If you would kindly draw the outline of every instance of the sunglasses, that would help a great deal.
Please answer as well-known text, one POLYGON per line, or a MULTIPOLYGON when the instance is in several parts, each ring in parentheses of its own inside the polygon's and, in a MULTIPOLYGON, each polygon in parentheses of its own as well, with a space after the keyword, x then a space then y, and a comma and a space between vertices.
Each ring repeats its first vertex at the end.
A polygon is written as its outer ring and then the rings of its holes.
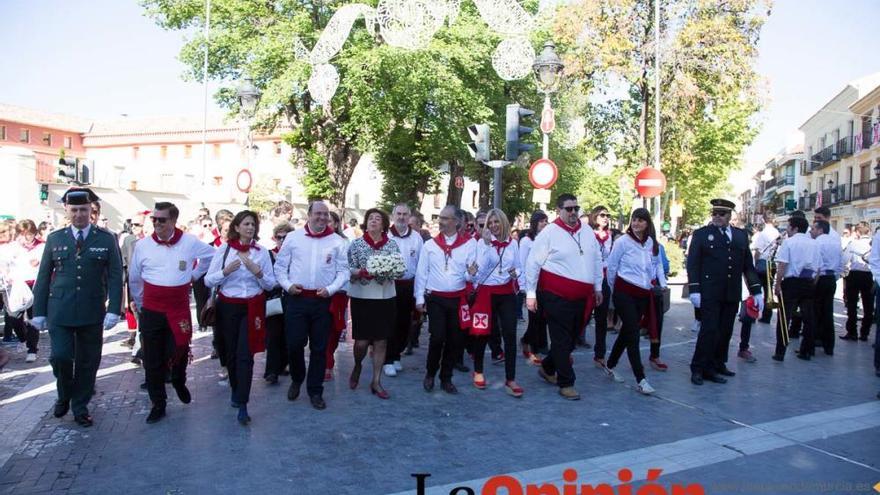
POLYGON ((561 208, 570 213, 573 212, 578 212, 580 209, 580 207, 576 205, 574 206, 568 206, 561 208))
POLYGON ((157 217, 153 216, 152 215, 151 220, 153 223, 157 223, 164 224, 170 220, 170 218, 166 217, 157 217))
POLYGON ((609 213, 605 213, 603 212, 604 213, 599 213, 598 216, 599 217, 607 218, 611 216, 610 215, 609 213))
POLYGON ((209 228, 213 226, 213 224, 211 223, 205 223, 207 224, 202 224, 202 227, 205 228, 209 228))
POLYGON ((132 227, 142 227, 142 224, 140 223, 134 223, 133 222, 132 227))
POLYGON ((279 236, 274 236, 274 239, 278 241, 284 241, 284 240, 286 237, 286 235, 283 235, 279 236))
POLYGON ((714 216, 726 216, 729 212, 730 211, 724 210, 712 210, 711 215, 714 216))

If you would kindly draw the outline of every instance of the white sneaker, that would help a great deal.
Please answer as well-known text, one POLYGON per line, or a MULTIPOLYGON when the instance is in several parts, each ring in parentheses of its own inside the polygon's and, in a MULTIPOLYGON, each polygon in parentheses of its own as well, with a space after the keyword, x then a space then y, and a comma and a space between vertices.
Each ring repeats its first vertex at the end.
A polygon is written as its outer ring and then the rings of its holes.
POLYGON ((27 355, 25 361, 27 363, 32 363, 36 361, 37 357, 36 353, 27 353, 27 355))
POLYGON ((604 370, 607 376, 614 381, 618 383, 623 383, 624 379, 615 369, 609 368, 606 366, 604 370))
POLYGON ((228 377, 228 373, 226 367, 221 367, 220 370, 218 377, 219 376, 221 380, 226 380, 228 377))
POLYGON ((393 377, 397 375, 397 371, 393 365, 391 364, 385 364, 387 365, 383 365, 383 371, 386 376, 393 377))
POLYGON ((398 360, 393 362, 393 366, 397 372, 402 371, 403 369, 402 363, 398 360))
POLYGON ((691 327, 691 331, 697 333, 695 332, 699 332, 701 327, 701 322, 696 320, 692 323, 691 327))
POLYGON ((647 381, 644 377, 637 385, 637 391, 642 394, 647 395, 654 394, 655 390, 647 381))

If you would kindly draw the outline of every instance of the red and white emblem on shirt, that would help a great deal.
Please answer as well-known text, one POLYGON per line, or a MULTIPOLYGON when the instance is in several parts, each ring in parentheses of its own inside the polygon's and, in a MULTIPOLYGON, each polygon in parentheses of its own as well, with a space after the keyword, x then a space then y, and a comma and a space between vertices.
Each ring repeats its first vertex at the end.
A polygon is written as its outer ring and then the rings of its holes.
POLYGON ((488 314, 484 313, 473 313, 473 320, 472 324, 474 329, 488 329, 489 327, 488 318, 488 314))
POLYGON ((460 308, 461 320, 465 322, 470 321, 471 317, 469 307, 466 305, 460 308))

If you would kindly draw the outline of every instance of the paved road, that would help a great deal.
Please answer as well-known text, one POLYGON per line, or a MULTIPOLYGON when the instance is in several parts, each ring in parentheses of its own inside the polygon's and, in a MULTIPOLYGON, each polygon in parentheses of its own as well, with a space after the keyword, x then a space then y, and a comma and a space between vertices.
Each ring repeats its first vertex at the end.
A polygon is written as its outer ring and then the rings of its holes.
MULTIPOLYGON (((580 348, 574 356, 581 402, 565 402, 520 358, 517 377, 526 394, 520 401, 502 393, 503 367, 488 366, 488 390, 473 389, 466 374, 455 374, 461 394, 425 393, 421 387, 426 347, 404 359, 405 370, 397 377, 383 380, 393 399, 381 402, 365 388, 371 372, 366 368, 359 390, 350 391, 345 380, 335 380, 326 386, 327 411, 315 411, 303 397, 292 403, 286 400, 287 376, 274 388, 262 382, 263 355, 259 355, 250 411, 254 422, 246 428, 237 424, 227 388, 218 384, 217 361, 209 360, 210 334, 197 334, 189 383, 194 399, 189 406, 170 399, 167 418, 155 426, 144 424, 150 401, 140 387, 143 371, 127 362, 128 350, 120 346, 125 330, 108 333, 96 395, 90 408, 97 424, 88 430, 76 426, 69 415, 59 421, 50 415, 54 392, 46 341, 36 364, 24 365, 22 352, 0 376, 0 493, 139 494, 261 493, 364 494, 415 492, 413 473, 429 473, 427 493, 447 494, 456 486, 467 486, 479 493, 487 477, 508 473, 521 483, 554 483, 562 494, 564 470, 574 469, 577 484, 620 483, 620 469, 631 469, 633 494, 652 468, 663 469, 658 482, 670 493, 672 484, 701 484, 708 494, 749 493, 796 494, 831 493, 874 493, 871 486, 880 481, 880 382, 874 375, 871 344, 839 341, 834 356, 803 362, 791 356, 783 363, 772 362, 773 337, 770 325, 758 325, 753 333, 753 347, 758 363, 730 362, 737 375, 727 384, 690 385, 688 367, 696 334, 690 331, 691 306, 677 299, 667 316, 662 357, 671 367, 666 374, 648 370, 648 378, 658 393, 652 397, 638 395, 626 360, 618 367, 627 380, 623 385, 611 382, 591 364, 592 351, 580 348)), ((338 376, 347 377, 352 365, 350 345, 343 344, 338 352, 338 376)), ((731 356, 739 342, 734 336, 731 356)))

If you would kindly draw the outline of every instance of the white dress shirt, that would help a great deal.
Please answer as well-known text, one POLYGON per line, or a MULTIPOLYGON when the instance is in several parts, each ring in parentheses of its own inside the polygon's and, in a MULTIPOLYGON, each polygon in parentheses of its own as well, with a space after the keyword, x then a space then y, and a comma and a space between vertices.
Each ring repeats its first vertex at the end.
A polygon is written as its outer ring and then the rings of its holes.
POLYGON ((518 248, 520 268, 518 282, 521 291, 524 291, 526 286, 525 273, 525 269, 534 241, 534 240, 526 235, 520 239, 518 248))
POLYGON ((783 278, 799 277, 803 270, 811 270, 815 273, 820 265, 820 256, 818 247, 818 243, 805 233, 798 233, 784 240, 776 255, 776 261, 786 263, 786 268, 783 278))
POLYGON ((841 250, 839 241, 828 234, 822 234, 814 239, 817 244, 820 254, 820 258, 819 275, 826 275, 827 270, 833 271, 835 277, 839 277, 842 273, 844 264, 843 254, 841 250))
POLYGON ((406 231, 410 234, 401 233, 406 237, 397 236, 389 231, 389 237, 397 244, 401 254, 406 264, 406 271, 400 280, 409 280, 414 279, 418 263, 419 256, 424 243, 424 241, 419 233, 411 230, 408 226, 406 231))
POLYGON ((220 292, 225 296, 231 298, 251 298, 262 292, 274 289, 277 285, 270 256, 265 248, 256 249, 252 248, 241 254, 261 267, 262 278, 258 278, 252 273, 247 268, 242 261, 238 268, 227 276, 223 275, 224 267, 239 259, 239 252, 225 243, 217 248, 204 280, 207 287, 215 287, 220 286, 220 292), (222 259, 226 255, 225 263, 222 259))
POLYGON ((880 284, 880 230, 878 233, 874 234, 872 241, 872 248, 869 257, 869 266, 871 270, 873 278, 876 283, 880 284))
POLYGON ((535 298, 540 273, 542 269, 572 280, 594 285, 595 290, 601 291, 603 276, 602 261, 599 244, 591 227, 582 224, 577 233, 572 234, 554 223, 549 223, 535 239, 525 268, 526 274, 526 290, 528 298, 535 298))
POLYGON ((844 263, 848 266, 850 271, 863 271, 867 272, 871 271, 869 264, 866 260, 868 259, 871 248, 870 239, 866 237, 852 240, 844 251, 844 263))
POLYGON ((336 234, 329 235, 325 237, 306 237, 306 229, 299 229, 288 234, 276 258, 274 269, 277 282, 286 292, 294 284, 300 285, 303 289, 312 290, 326 288, 331 296, 338 291, 346 289, 350 275, 347 258, 348 241, 336 234))
POLYGON ((190 283, 207 272, 215 251, 213 247, 199 240, 193 235, 184 233, 174 245, 160 245, 150 235, 136 242, 129 266, 129 285, 132 296, 137 306, 142 307, 144 289, 144 282, 157 286, 170 287, 175 287, 190 283))
MULTIPOLYGON (((515 241, 511 241, 505 248, 497 248, 480 239, 477 243, 477 262, 479 269, 477 274, 474 278, 475 284, 490 285, 503 285, 508 283, 512 278, 509 271, 514 270, 518 278, 521 270, 519 259, 519 247, 515 241)), ((493 235, 491 239, 496 240, 493 235)))
POLYGON ((629 234, 624 234, 615 241, 611 254, 608 260, 608 284, 613 292, 616 278, 619 277, 629 283, 644 289, 652 289, 652 280, 657 279, 661 287, 665 287, 667 282, 659 254, 654 257, 653 252, 653 241, 649 238, 643 245, 635 240, 629 234))
MULTIPOLYGON (((454 249, 448 259, 443 251, 437 244, 435 240, 431 239, 425 242, 419 257, 414 285, 414 293, 416 304, 424 304, 426 292, 434 291, 447 292, 452 292, 464 289, 466 282, 472 280, 466 268, 476 262, 476 241, 471 238, 460 246, 454 249)), ((461 233, 445 239, 447 245, 451 245, 461 233)))
POLYGON ((770 260, 772 253, 772 249, 769 247, 779 238, 780 234, 778 230, 773 226, 769 224, 765 224, 765 227, 757 234, 753 238, 751 248, 752 251, 758 251, 758 255, 757 259, 770 260))

